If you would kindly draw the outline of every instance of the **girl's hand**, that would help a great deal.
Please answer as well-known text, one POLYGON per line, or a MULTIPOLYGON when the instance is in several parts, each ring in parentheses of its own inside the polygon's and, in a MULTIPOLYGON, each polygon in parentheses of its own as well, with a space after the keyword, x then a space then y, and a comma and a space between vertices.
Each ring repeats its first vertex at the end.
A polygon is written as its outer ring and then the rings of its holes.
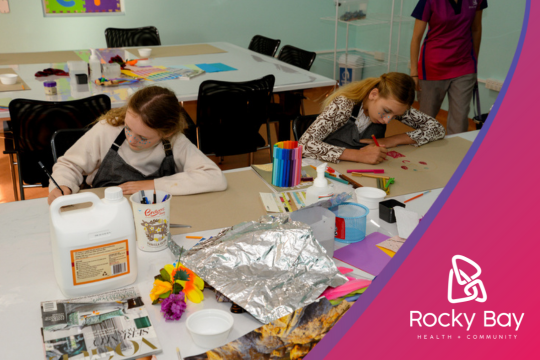
POLYGON ((378 164, 385 160, 386 156, 387 150, 383 144, 379 147, 373 144, 367 146, 356 151, 356 155, 354 161, 369 164, 378 164))
POLYGON ((418 77, 413 77, 413 79, 415 83, 415 90, 417 91, 421 91, 420 85, 418 77))
POLYGON ((118 186, 122 188, 124 196, 125 195, 130 195, 142 190, 147 190, 154 189, 155 185, 153 180, 145 180, 141 181, 133 181, 124 183, 118 186))
MULTIPOLYGON (((57 188, 56 188, 52 191, 51 191, 48 197, 48 204, 50 205, 54 200, 62 195, 61 191, 57 188)), ((71 189, 66 186, 60 186, 64 193, 64 195, 68 195, 73 193, 72 192, 71 189)))

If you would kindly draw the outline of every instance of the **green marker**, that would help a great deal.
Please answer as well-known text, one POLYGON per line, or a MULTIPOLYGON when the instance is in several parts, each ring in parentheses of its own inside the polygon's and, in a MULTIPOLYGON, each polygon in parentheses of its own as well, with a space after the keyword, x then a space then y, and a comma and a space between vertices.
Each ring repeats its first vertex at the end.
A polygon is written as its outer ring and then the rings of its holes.
POLYGON ((387 185, 385 189, 384 188, 385 192, 389 187, 391 183, 392 184, 395 183, 395 179, 394 178, 390 178, 387 183, 387 185))
POLYGON ((347 185, 350 183, 348 182, 347 181, 340 178, 331 176, 331 175, 326 172, 325 173, 325 177, 329 179, 337 181, 343 183, 347 185))

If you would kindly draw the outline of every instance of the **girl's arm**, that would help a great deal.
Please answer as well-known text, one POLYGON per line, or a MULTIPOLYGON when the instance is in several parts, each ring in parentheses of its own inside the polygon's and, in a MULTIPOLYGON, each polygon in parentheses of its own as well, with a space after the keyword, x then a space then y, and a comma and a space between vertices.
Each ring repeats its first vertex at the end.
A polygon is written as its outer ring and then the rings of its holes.
POLYGON ((323 142, 324 139, 341 127, 346 124, 351 115, 352 110, 354 106, 354 102, 347 98, 340 96, 335 99, 329 104, 299 139, 299 144, 303 146, 303 156, 307 158, 312 158, 329 162, 337 163, 345 148, 332 145, 323 142))
MULTIPOLYGON (((400 143, 403 144, 411 144, 422 145, 432 141, 438 140, 444 138, 445 134, 445 129, 437 120, 417 110, 412 108, 409 112, 400 119, 401 122, 414 128, 416 130, 399 135, 396 136, 407 136, 412 141, 400 143)), ((391 139, 394 137, 390 137, 387 139, 391 139)))
POLYGON ((222 191, 227 188, 227 180, 218 166, 204 154, 183 135, 179 135, 175 140, 173 146, 173 151, 176 167, 178 172, 173 175, 160 178, 154 180, 155 189, 165 191, 173 195, 187 195, 207 192, 222 191))

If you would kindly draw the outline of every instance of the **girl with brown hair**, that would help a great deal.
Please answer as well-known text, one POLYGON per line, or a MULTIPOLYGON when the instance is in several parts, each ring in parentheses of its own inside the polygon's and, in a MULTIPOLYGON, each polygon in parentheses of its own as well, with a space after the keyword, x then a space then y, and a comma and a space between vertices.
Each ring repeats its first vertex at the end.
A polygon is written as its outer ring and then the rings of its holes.
MULTIPOLYGON (((226 190, 227 181, 218 166, 201 152, 182 133, 186 125, 185 112, 172 91, 158 86, 148 86, 134 93, 124 107, 111 110, 96 120, 95 125, 62 156, 53 167, 53 177, 67 195, 78 192, 83 181, 83 176, 87 175, 86 182, 93 187, 120 186, 125 194, 132 194, 138 191, 154 188, 175 195, 181 195, 226 190)), ((61 191, 51 184, 49 198, 49 204, 57 197, 61 196, 61 191)))
POLYGON ((404 144, 422 145, 428 142, 444 138, 445 134, 445 129, 437 120, 411 108, 415 95, 415 82, 410 76, 402 73, 392 72, 377 78, 368 78, 358 82, 354 82, 339 89, 326 99, 323 111, 301 137, 299 143, 304 146, 303 153, 304 157, 317 159, 323 161, 336 163, 340 160, 345 160, 370 164, 378 164, 385 159, 388 148, 404 144), (385 138, 386 126, 393 118, 415 129, 414 131, 396 135, 385 138), (372 138, 373 134, 378 140, 380 147, 376 146, 372 138))

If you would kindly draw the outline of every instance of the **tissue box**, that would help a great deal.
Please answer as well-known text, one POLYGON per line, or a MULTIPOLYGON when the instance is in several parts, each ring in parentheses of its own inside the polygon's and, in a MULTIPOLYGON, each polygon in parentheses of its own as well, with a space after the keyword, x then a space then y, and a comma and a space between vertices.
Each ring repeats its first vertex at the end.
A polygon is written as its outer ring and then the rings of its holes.
POLYGON ((396 200, 390 199, 392 200, 389 200, 383 201, 379 203, 379 218, 389 223, 395 223, 396 221, 394 207, 399 206, 403 207, 405 209, 406 205, 396 200))

